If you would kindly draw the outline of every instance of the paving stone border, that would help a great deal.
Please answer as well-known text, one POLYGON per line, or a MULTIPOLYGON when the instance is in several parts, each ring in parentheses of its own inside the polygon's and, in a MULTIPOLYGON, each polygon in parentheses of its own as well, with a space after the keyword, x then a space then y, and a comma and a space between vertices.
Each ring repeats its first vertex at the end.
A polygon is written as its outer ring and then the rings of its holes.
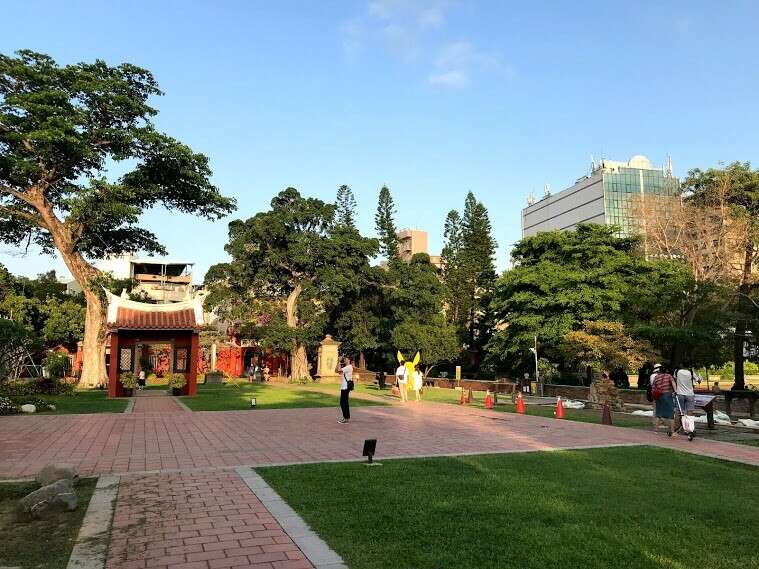
POLYGON ((239 467, 235 469, 244 482, 268 510, 316 569, 348 569, 342 558, 327 545, 305 522, 276 492, 256 471, 249 467, 239 467))
POLYGON ((110 534, 120 479, 118 476, 104 475, 99 477, 84 518, 66 569, 101 569, 105 567, 110 538, 110 534))
POLYGON ((134 405, 135 405, 135 401, 134 397, 130 397, 127 405, 123 413, 128 414, 129 414, 133 413, 134 405))
POLYGON ((178 397, 174 397, 174 399, 175 403, 181 407, 184 411, 192 413, 193 411, 178 397))

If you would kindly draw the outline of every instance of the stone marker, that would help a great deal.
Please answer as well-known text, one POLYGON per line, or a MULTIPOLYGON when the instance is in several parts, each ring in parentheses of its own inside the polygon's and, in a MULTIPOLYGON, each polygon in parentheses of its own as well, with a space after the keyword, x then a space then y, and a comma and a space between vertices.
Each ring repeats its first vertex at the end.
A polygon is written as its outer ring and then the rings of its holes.
POLYGON ((40 485, 45 486, 62 479, 66 479, 71 481, 73 485, 77 485, 79 478, 76 467, 73 465, 65 463, 55 463, 46 466, 36 475, 35 479, 40 485))
POLYGON ((28 518, 39 519, 44 519, 51 513, 55 511, 72 511, 76 509, 78 504, 78 498, 71 481, 67 479, 63 479, 32 492, 20 500, 17 505, 17 513, 20 519, 28 518))
POLYGON ((35 413, 36 411, 36 406, 32 404, 25 404, 20 406, 20 408, 23 413, 35 413))

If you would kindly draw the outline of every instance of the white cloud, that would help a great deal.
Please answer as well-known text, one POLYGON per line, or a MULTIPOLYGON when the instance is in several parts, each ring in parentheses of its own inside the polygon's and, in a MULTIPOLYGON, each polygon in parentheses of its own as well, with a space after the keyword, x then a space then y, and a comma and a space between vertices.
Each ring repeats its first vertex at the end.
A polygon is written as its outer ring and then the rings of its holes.
POLYGON ((465 87, 478 75, 493 73, 513 75, 513 69, 503 65, 499 54, 482 51, 465 39, 440 45, 440 30, 445 26, 448 13, 456 4, 456 0, 371 0, 365 5, 367 10, 341 27, 343 53, 348 61, 356 61, 363 51, 381 49, 394 58, 404 63, 423 64, 429 84, 441 87, 465 87))
POLYGON ((454 70, 440 73, 434 73, 429 76, 428 80, 431 85, 435 86, 453 88, 461 88, 467 86, 469 83, 469 78, 463 71, 454 70))
POLYGON ((434 6, 423 9, 417 16, 417 23, 420 28, 438 28, 443 25, 445 18, 444 12, 442 6, 434 6))

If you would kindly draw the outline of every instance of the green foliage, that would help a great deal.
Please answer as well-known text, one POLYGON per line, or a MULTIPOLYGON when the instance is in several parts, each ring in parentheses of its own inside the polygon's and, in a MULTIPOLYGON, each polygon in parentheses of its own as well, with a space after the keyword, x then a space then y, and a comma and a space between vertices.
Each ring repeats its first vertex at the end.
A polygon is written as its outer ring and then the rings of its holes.
POLYGON ((187 383, 185 375, 181 373, 171 373, 166 376, 167 380, 167 384, 169 388, 174 389, 180 389, 184 387, 187 383))
POLYGON ((134 373, 127 371, 129 372, 124 372, 120 374, 119 379, 122 385, 126 389, 135 389, 138 385, 138 380, 134 373))
POLYGON ((72 345, 77 343, 83 336, 86 308, 79 302, 68 300, 62 301, 51 297, 41 309, 46 318, 42 331, 43 339, 49 344, 59 343, 72 345))
POLYGON ((336 224, 341 225, 345 225, 351 228, 356 229, 355 219, 356 215, 356 201, 350 186, 343 185, 338 188, 336 199, 336 224))
POLYGON ((413 256, 408 266, 403 266, 398 285, 389 292, 389 301, 395 325, 393 329, 391 339, 394 350, 399 349, 405 353, 421 352, 422 362, 428 366, 455 359, 460 354, 460 344, 458 340, 455 327, 444 319, 441 305, 443 289, 435 266, 431 264, 427 254, 419 253, 413 256))
POLYGON ((579 225, 576 231, 568 232, 558 231, 546 232, 521 240, 512 251, 513 269, 505 272, 498 280, 492 306, 499 327, 488 345, 491 358, 502 365, 515 371, 530 370, 531 356, 529 350, 538 334, 541 353, 557 361, 561 356, 559 347, 567 333, 580 328, 583 321, 621 321, 631 291, 646 278, 641 278, 645 260, 634 253, 637 243, 636 239, 614 237, 614 228, 594 225, 579 225))
POLYGON ((581 329, 568 332, 564 337, 560 347, 560 351, 568 363, 576 368, 590 367, 599 370, 611 370, 617 367, 629 370, 638 370, 644 362, 656 358, 652 347, 647 341, 634 339, 627 334, 623 324, 618 322, 598 321, 584 321, 581 329))
POLYGON ((20 366, 27 352, 33 345, 33 340, 31 332, 29 328, 15 321, 4 318, 0 318, 0 384, 10 377, 17 377, 20 370, 20 366))
POLYGON ((204 279, 210 290, 205 303, 225 319, 243 325, 265 344, 284 349, 293 349, 296 344, 314 345, 323 337, 331 312, 347 297, 357 298, 370 273, 369 258, 376 254, 378 241, 362 237, 356 229, 343 224, 334 224, 335 206, 314 198, 304 198, 293 188, 288 188, 272 199, 270 211, 259 213, 245 221, 237 220, 229 224, 230 241, 225 249, 232 258, 231 262, 212 266, 204 279), (287 299, 294 303, 293 322, 287 322, 287 299))
POLYGON ((388 187, 384 185, 380 191, 378 201, 377 211, 375 215, 375 225, 379 240, 380 246, 379 251, 391 265, 398 260, 398 245, 397 230, 394 219, 395 211, 394 203, 388 187))
POLYGON ((62 353, 50 352, 46 357, 43 363, 44 368, 47 370, 51 379, 60 379, 64 377, 69 367, 69 359, 67 355, 62 353))

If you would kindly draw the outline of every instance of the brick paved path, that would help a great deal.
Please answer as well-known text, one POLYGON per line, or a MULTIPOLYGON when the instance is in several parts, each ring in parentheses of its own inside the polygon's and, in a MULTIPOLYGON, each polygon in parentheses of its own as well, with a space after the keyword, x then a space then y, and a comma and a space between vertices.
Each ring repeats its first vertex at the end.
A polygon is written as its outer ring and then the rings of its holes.
POLYGON ((167 413, 186 412, 186 410, 177 403, 176 398, 170 395, 166 391, 148 390, 140 392, 135 392, 134 405, 132 413, 167 413))
POLYGON ((57 461, 74 462, 83 474, 181 470, 318 461, 359 459, 364 438, 379 438, 377 458, 408 456, 522 451, 622 444, 652 444, 759 465, 759 448, 701 439, 690 442, 681 437, 669 438, 646 431, 534 417, 447 405, 411 404, 406 406, 362 407, 353 410, 353 419, 349 425, 337 425, 338 409, 292 409, 221 412, 196 412, 0 417, 0 478, 32 477, 43 465, 57 461))
POLYGON ((106 569, 218 569, 230 567, 254 567, 258 569, 300 569, 313 567, 303 554, 235 471, 217 471, 201 473, 149 474, 123 477, 120 484, 106 569))

